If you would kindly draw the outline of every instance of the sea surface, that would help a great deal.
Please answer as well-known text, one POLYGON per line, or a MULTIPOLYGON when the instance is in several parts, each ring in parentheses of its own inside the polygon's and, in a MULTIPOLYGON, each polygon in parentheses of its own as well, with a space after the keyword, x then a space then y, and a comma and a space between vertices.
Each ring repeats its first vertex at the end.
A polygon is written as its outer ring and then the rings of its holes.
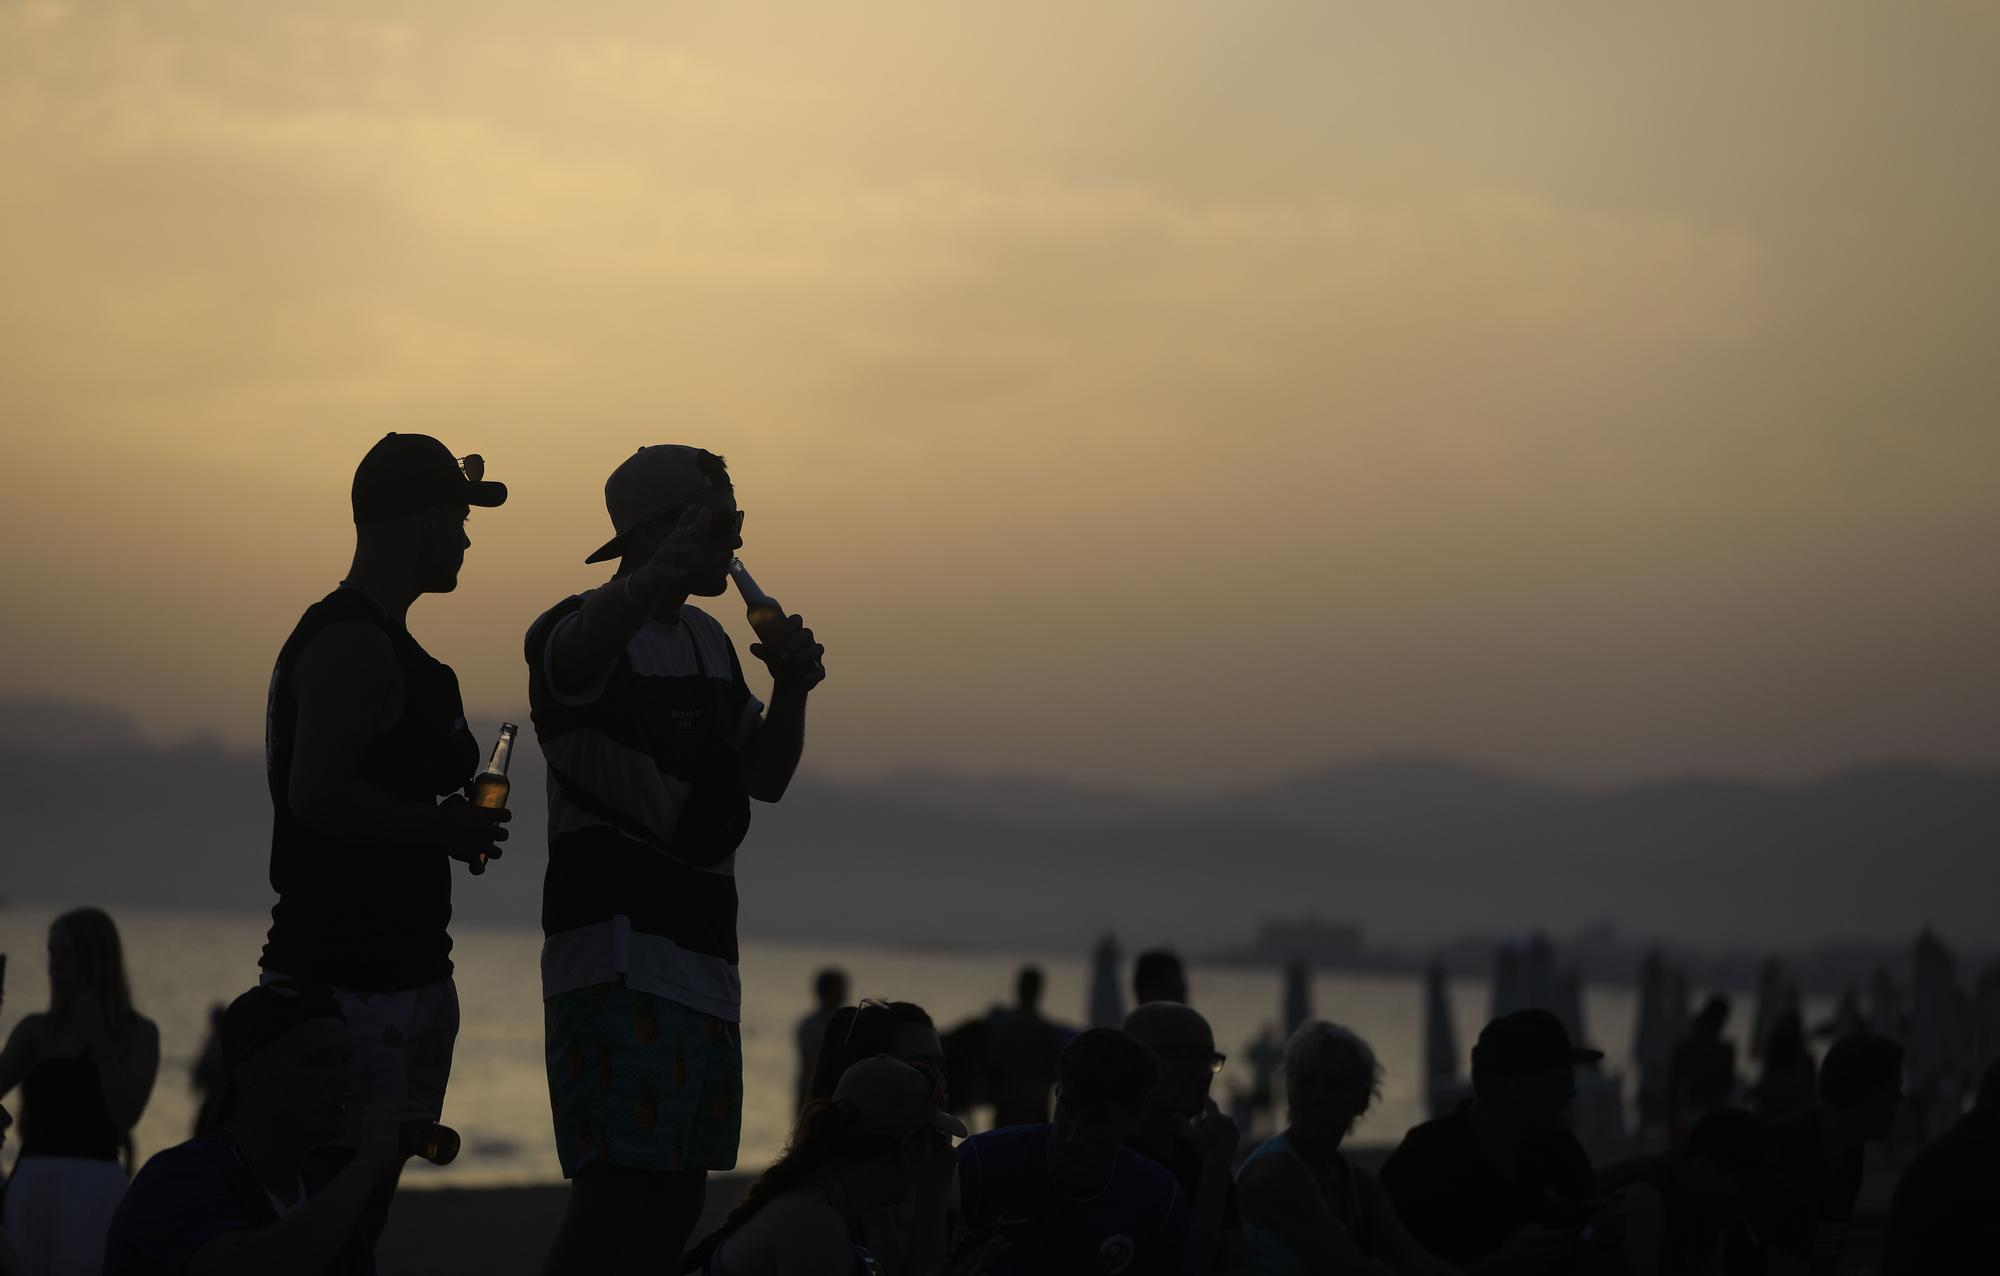
MULTIPOLYGON (((1088 937, 1080 937, 1076 952, 952 952, 869 946, 745 941, 741 954, 744 1000, 745 1107, 739 1169, 759 1170, 779 1153, 789 1125, 797 1065, 793 1026, 810 1008, 814 972, 831 964, 849 972, 853 995, 921 1003, 945 1029, 1009 999, 1015 971, 1026 961, 1040 965, 1048 977, 1043 1012, 1055 1019, 1083 1023, 1089 978, 1088 937)), ((444 1117, 465 1139, 459 1161, 441 1170, 419 1163, 403 1180, 409 1186, 527 1185, 561 1180, 553 1150, 545 1076, 537 930, 456 926, 454 955, 462 1021, 444 1117)), ((187 1079, 207 1032, 210 1007, 253 985, 267 921, 262 917, 125 910, 117 913, 136 1005, 161 1027, 163 1057, 158 1083, 136 1135, 141 1158, 188 1137, 198 1100, 187 1079)), ((1424 988, 1416 976, 1321 972, 1311 987, 1314 1014, 1346 1024, 1372 1043, 1386 1070, 1382 1098, 1352 1136, 1357 1142, 1392 1144, 1424 1115, 1419 1090, 1424 988)), ((1277 970, 1192 965, 1191 999, 1214 1026, 1219 1049, 1232 1056, 1215 1085, 1218 1098, 1250 1081, 1245 1045, 1279 1020, 1280 978, 1277 970)), ((46 932, 55 910, 15 907, 0 911, 0 951, 9 955, 0 1033, 47 1004, 46 932)), ((1586 1036, 1610 1055, 1609 1067, 1625 1070, 1636 1006, 1632 989, 1606 986, 1585 992, 1586 1036)), ((1465 1053, 1484 1018, 1489 993, 1484 980, 1457 980, 1450 989, 1458 1043, 1465 1053)))

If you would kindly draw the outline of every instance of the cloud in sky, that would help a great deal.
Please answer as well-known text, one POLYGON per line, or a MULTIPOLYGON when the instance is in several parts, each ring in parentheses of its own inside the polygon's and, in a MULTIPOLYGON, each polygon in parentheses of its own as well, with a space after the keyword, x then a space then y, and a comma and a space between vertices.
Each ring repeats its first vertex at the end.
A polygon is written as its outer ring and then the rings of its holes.
POLYGON ((1424 8, 1286 3, 955 6, 309 5, 0 5, 0 367, 11 441, 0 580, 23 616, 0 640, 12 687, 118 701, 158 730, 255 735, 269 661, 291 620, 345 565, 345 489, 355 458, 385 429, 424 429, 487 457, 516 499, 474 521, 475 550, 458 597, 421 603, 414 623, 483 707, 520 704, 519 632, 541 606, 596 579, 577 560, 601 538, 601 478, 636 443, 686 437, 732 457, 760 576, 823 630, 835 673, 816 712, 814 764, 853 775, 918 761, 1165 785, 1261 776, 1382 749, 1428 748, 1574 776, 1711 766, 1790 775, 1886 754, 1997 762, 1995 502, 2000 173, 1987 152, 2000 120, 2000 13, 1981 4, 1424 8))

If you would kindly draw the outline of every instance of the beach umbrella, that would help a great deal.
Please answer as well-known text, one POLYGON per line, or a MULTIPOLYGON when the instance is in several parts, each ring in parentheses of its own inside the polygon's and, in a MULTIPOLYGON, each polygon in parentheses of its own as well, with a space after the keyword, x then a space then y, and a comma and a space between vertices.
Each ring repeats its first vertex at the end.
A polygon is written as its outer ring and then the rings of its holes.
POLYGON ((1900 1042, 1904 1035, 1903 1013, 1897 989, 1887 965, 1877 967, 1871 980, 1868 1011, 1868 1028, 1871 1032, 1900 1042))
POLYGON ((1424 1075, 1428 1081, 1450 1080, 1457 1077, 1460 1064, 1445 971, 1441 965, 1434 962, 1427 968, 1424 1010, 1424 1075))
POLYGON ((1294 958, 1285 963, 1283 974, 1282 1014, 1287 1038, 1312 1017, 1311 971, 1305 960, 1294 958))
POLYGON ((1974 1055, 1981 1073, 1988 1063, 2000 1057, 2000 962, 1988 967, 1980 974, 1973 997, 1972 1016, 1972 1028, 1974 1055))
POLYGON ((1511 945, 1503 945, 1495 951, 1489 990, 1489 1020, 1501 1018, 1525 1007, 1524 964, 1522 951, 1511 945))
POLYGON ((1549 1008, 1562 1023, 1572 1042, 1580 1047, 1587 1042, 1586 1026, 1584 1021, 1582 983, 1580 974, 1573 968, 1558 977, 1554 991, 1553 1004, 1549 1008))
POLYGON ((1123 1024, 1124 1012, 1119 975, 1120 952, 1115 936, 1108 932, 1098 941, 1093 951, 1091 980, 1086 1011, 1086 1021, 1093 1027, 1119 1027, 1123 1024))
POLYGON ((1556 954, 1552 944, 1545 935, 1538 932, 1531 936, 1523 959, 1520 1009, 1541 1009, 1559 1013, 1561 993, 1556 954))
POLYGON ((1910 1014, 1906 1041, 1908 1069, 1927 1132, 1940 1132, 1958 1117, 1967 1078, 1977 1073, 1979 1065, 1974 1059, 1974 1035, 1970 1005, 1958 980, 1955 957, 1928 927, 1915 942, 1910 1014))
POLYGON ((1749 1042, 1751 1056, 1760 1060, 1764 1057, 1770 1036, 1784 1008, 1781 1004, 1785 995, 1785 984, 1780 964, 1776 956, 1767 956, 1761 963, 1749 1042))

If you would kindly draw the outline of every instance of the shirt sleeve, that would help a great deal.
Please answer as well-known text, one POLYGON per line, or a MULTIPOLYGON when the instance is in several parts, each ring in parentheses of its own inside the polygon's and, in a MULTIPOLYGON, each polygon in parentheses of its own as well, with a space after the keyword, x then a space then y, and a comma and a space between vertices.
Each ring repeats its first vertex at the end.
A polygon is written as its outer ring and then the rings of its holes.
POLYGON ((961 1216, 968 1226, 975 1226, 985 1222, 980 1213, 981 1207, 979 1149, 975 1139, 966 1139, 958 1150, 957 1180, 960 1194, 961 1216))
POLYGON ((212 1158, 181 1156, 164 1165, 154 1162, 134 1181, 114 1217, 106 1243, 106 1276, 122 1276, 126 1273, 183 1273, 191 1260, 207 1243, 230 1233, 256 1231, 269 1222, 246 1207, 225 1169, 212 1158))
POLYGON ((606 668, 589 684, 575 694, 566 694, 559 690, 552 663, 556 635, 567 626, 577 623, 581 613, 580 606, 550 623, 545 616, 531 628, 526 641, 530 664, 536 677, 552 703, 567 708, 579 708, 596 702, 603 694, 616 666, 616 662, 606 668))

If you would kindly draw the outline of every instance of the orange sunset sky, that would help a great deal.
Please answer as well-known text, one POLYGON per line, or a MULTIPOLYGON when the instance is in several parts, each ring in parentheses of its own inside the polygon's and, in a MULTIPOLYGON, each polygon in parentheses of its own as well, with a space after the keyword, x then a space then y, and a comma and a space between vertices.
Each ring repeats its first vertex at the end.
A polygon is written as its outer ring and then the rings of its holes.
POLYGON ((544 606, 603 577, 581 559, 607 536, 602 479, 638 443, 694 441, 731 458, 752 568, 829 646, 806 766, 846 778, 917 766, 1177 789, 1268 778, 1344 759, 1415 749, 1592 782, 1689 769, 1794 778, 1883 757, 2000 766, 2000 357, 2000 6, 1990 3, 1553 4, 1051 3, 59 3, 0 0, 0 590, 0 691, 116 705, 159 738, 258 739, 270 661, 299 612, 343 574, 353 463, 387 429, 425 431, 485 458, 514 499, 471 520, 474 545, 457 595, 420 602, 412 628, 460 676, 480 730, 526 711, 520 634, 544 606))

